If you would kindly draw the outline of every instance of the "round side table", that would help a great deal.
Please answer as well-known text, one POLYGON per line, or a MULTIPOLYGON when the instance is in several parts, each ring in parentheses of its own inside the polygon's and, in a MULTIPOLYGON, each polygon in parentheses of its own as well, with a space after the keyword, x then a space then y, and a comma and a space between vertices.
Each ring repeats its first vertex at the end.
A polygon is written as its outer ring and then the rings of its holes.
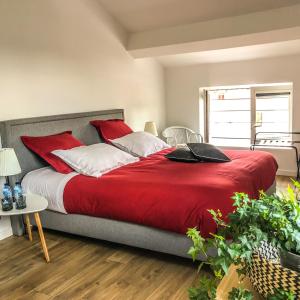
POLYGON ((38 230, 44 255, 47 263, 50 262, 50 259, 42 226, 39 214, 39 212, 45 210, 48 206, 48 201, 44 197, 34 194, 26 194, 26 204, 28 206, 24 209, 15 209, 15 204, 13 209, 9 211, 2 211, 0 207, 0 216, 8 216, 23 215, 25 220, 28 236, 29 240, 32 241, 32 233, 29 215, 33 213, 38 230))

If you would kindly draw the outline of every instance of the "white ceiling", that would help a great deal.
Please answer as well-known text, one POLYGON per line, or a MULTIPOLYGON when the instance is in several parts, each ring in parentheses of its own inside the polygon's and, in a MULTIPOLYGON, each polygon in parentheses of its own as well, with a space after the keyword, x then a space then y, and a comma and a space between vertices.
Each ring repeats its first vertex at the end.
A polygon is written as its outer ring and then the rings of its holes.
POLYGON ((300 0, 98 0, 109 13, 116 19, 130 32, 137 32, 165 27, 187 24, 221 18, 234 16, 288 6, 300 3, 300 0))
POLYGON ((235 61, 256 59, 258 58, 273 57, 289 55, 298 54, 300 53, 300 40, 293 40, 289 41, 273 43, 240 47, 216 50, 205 51, 194 53, 188 53, 184 54, 172 55, 162 57, 158 57, 157 60, 163 65, 167 67, 182 66, 200 64, 211 63, 215 63, 235 61))

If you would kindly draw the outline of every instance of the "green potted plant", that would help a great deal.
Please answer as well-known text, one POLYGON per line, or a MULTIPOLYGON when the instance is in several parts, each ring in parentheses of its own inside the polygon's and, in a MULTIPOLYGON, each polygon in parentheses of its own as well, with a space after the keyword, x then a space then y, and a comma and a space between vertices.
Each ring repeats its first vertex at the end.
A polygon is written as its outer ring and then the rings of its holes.
POLYGON ((299 197, 300 183, 296 181, 293 181, 297 193, 293 192, 295 191, 288 186, 288 197, 285 197, 285 201, 288 204, 283 207, 284 211, 282 216, 282 220, 277 229, 276 233, 278 240, 278 246, 280 250, 280 254, 281 264, 285 267, 289 268, 296 271, 300 273, 300 212, 299 197))
MULTIPOLYGON (((278 195, 277 194, 269 195, 261 192, 259 199, 254 200, 249 198, 248 194, 240 193, 236 193, 233 198, 234 212, 228 215, 228 219, 224 222, 223 217, 220 211, 209 210, 218 227, 218 234, 211 234, 210 238, 204 239, 196 228, 192 228, 188 230, 187 235, 192 239, 193 245, 188 252, 195 261, 199 254, 204 254, 208 260, 201 263, 199 270, 204 264, 209 265, 213 272, 215 278, 202 278, 198 287, 189 289, 190 299, 215 299, 215 293, 218 283, 228 272, 230 265, 237 265, 237 271, 240 276, 245 276, 249 270, 255 253, 257 253, 263 243, 279 250, 281 263, 283 266, 300 273, 300 205, 298 196, 300 188, 300 182, 293 181, 294 188, 288 187, 286 194, 278 195), (217 255, 213 257, 205 255, 210 247, 217 249, 217 255), (207 298, 202 297, 208 287, 207 298), (201 297, 197 296, 202 293, 201 297)), ((228 299, 251 299, 251 295, 248 290, 236 289, 231 292, 228 299)), ((295 299, 292 291, 274 290, 275 295, 269 295, 267 299, 295 299)))

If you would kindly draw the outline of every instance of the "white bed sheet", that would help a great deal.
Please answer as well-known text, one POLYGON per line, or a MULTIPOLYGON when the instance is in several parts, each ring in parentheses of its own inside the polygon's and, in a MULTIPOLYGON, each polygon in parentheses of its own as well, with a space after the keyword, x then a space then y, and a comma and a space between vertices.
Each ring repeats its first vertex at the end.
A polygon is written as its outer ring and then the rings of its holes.
POLYGON ((32 171, 25 175, 22 181, 22 187, 25 193, 32 193, 40 195, 44 197, 48 200, 48 209, 66 214, 67 214, 64 206, 63 197, 64 189, 69 180, 79 174, 76 172, 72 172, 68 174, 64 174, 56 172, 50 167, 45 167, 32 171))

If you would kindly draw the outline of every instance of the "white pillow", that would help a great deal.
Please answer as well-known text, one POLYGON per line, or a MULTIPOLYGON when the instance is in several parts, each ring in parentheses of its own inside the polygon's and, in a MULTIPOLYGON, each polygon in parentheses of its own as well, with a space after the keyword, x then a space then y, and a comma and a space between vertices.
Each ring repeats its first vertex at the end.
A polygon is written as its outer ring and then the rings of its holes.
POLYGON ((123 137, 111 140, 109 141, 117 147, 124 151, 125 151, 135 156, 140 157, 146 157, 149 155, 170 147, 170 146, 160 139, 149 133, 145 132, 134 132, 123 136, 123 137))
POLYGON ((104 143, 100 143, 87 146, 83 146, 77 147, 67 150, 56 150, 52 151, 52 153, 62 159, 66 163, 79 173, 90 176, 96 177, 100 177, 101 175, 119 167, 138 161, 139 159, 125 152, 120 150, 113 146, 104 143))

